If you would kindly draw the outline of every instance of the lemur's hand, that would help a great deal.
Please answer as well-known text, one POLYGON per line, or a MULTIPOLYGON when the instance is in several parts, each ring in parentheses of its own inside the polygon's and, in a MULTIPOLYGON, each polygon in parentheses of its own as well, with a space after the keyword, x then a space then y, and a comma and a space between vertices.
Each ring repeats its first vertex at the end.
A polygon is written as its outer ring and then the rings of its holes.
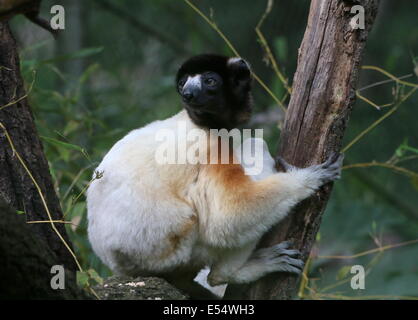
POLYGON ((287 172, 297 170, 298 168, 290 164, 281 157, 280 156, 276 157, 276 164, 279 163, 286 173, 287 172))
MULTIPOLYGON (((317 175, 320 181, 320 185, 333 181, 341 177, 341 169, 344 157, 344 155, 339 153, 332 153, 329 157, 324 163, 317 165, 313 165, 304 169, 304 170, 308 170, 317 175)), ((294 166, 285 161, 282 157, 277 157, 276 162, 280 164, 286 172, 289 172, 297 170, 302 170, 302 169, 294 166)))
POLYGON ((327 160, 323 163, 319 165, 315 165, 308 167, 318 174, 321 185, 325 184, 327 183, 341 178, 341 171, 342 165, 344 158, 344 154, 338 153, 336 152, 331 154, 327 160))

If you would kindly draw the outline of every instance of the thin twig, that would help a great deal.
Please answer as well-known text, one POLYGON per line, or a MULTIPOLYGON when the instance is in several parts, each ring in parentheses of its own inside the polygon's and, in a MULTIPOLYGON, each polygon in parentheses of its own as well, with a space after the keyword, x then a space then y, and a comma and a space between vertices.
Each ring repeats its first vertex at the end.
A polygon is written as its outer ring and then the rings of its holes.
POLYGON ((86 191, 93 181, 100 179, 102 177, 98 174, 95 174, 95 175, 86 185, 75 198, 76 199, 72 200, 71 204, 67 210, 63 215, 63 218, 65 218, 69 212, 70 212, 74 205, 78 200, 86 191))
POLYGON ((399 164, 397 163, 413 160, 418 159, 418 155, 413 155, 411 156, 405 157, 400 159, 396 159, 393 163, 394 164, 399 164))
POLYGON ((371 254, 380 252, 395 248, 412 244, 418 243, 418 239, 414 239, 416 240, 412 240, 396 244, 393 244, 380 247, 362 252, 357 254, 345 256, 340 256, 336 255, 330 256, 317 256, 317 258, 322 259, 353 259, 371 254))
POLYGON ((412 171, 389 163, 374 162, 373 160, 373 162, 365 163, 360 163, 344 166, 341 168, 344 169, 356 168, 375 167, 385 167, 404 174, 410 177, 417 178, 418 178, 418 173, 412 171))
MULTIPOLYGON (((361 91, 375 87, 383 84, 390 83, 396 81, 394 82, 398 81, 393 79, 387 79, 389 80, 385 80, 374 83, 371 84, 361 88, 356 91, 361 91)), ((408 75, 401 76, 396 79, 403 79, 414 76, 412 75, 414 74, 406 74, 408 75)))
POLYGON ((303 299, 305 290, 307 287, 309 283, 309 278, 308 273, 309 275, 309 270, 311 262, 311 256, 310 254, 307 260, 302 274, 302 278, 299 289, 298 294, 299 298, 303 299))
POLYGON ((356 96, 360 99, 364 101, 374 107, 378 110, 379 110, 380 112, 381 108, 388 107, 393 105, 393 103, 391 103, 383 105, 380 106, 375 103, 369 99, 361 95, 357 89, 356 94, 356 96))
MULTIPOLYGON (((217 32, 219 36, 223 39, 226 44, 236 57, 242 57, 239 53, 229 40, 225 35, 214 22, 210 19, 199 9, 192 3, 188 0, 184 0, 185 3, 189 6, 207 22, 211 28, 217 32)), ((287 110, 286 109, 282 102, 278 99, 275 95, 261 79, 252 71, 252 74, 254 78, 263 88, 273 99, 285 112, 287 110)))
MULTIPOLYGON (((57 220, 53 220, 54 223, 63 224, 68 224, 78 229, 79 225, 74 223, 70 221, 57 220)), ((46 221, 28 221, 25 223, 30 224, 35 224, 52 223, 48 220, 44 220, 46 221)))
POLYGON ((25 223, 29 224, 33 224, 48 223, 52 223, 50 222, 56 223, 67 224, 71 224, 76 225, 74 224, 70 221, 56 220, 46 220, 44 221, 28 221, 25 223))
MULTIPOLYGON (((335 283, 329 285, 323 288, 321 288, 319 292, 317 290, 317 293, 321 293, 322 294, 327 291, 333 289, 351 281, 351 277, 338 281, 335 283)), ((371 269, 367 269, 365 273, 365 277, 366 276, 371 272, 371 269)), ((382 254, 382 252, 378 253, 381 254, 382 254)))
POLYGON ((379 72, 385 75, 395 81, 406 86, 415 87, 413 88, 418 88, 418 84, 416 84, 409 82, 404 81, 388 72, 376 66, 366 65, 367 66, 362 66, 362 69, 367 70, 374 70, 379 72))
POLYGON ((70 193, 75 184, 77 183, 79 179, 85 171, 93 166, 94 164, 92 163, 85 167, 80 170, 77 174, 73 180, 65 193, 62 198, 63 200, 61 201, 65 201, 68 196, 70 193))
POLYGON ((401 104, 407 100, 418 88, 418 87, 411 89, 407 94, 403 96, 399 102, 390 110, 384 115, 373 123, 352 140, 347 146, 343 148, 341 152, 345 152, 361 139, 369 132, 372 130, 384 120, 391 115, 399 108, 401 104))
POLYGON ((368 295, 360 296, 347 296, 335 294, 324 294, 318 293, 316 294, 320 297, 336 299, 345 300, 363 300, 368 299, 372 300, 381 299, 387 299, 408 300, 418 300, 418 297, 408 296, 401 296, 381 295, 372 295, 366 296, 368 295))
POLYGON ((272 0, 268 0, 267 6, 265 11, 257 25, 255 29, 257 35, 259 39, 261 44, 264 49, 276 75, 283 85, 289 94, 291 94, 292 90, 289 86, 287 80, 281 72, 278 66, 277 60, 275 58, 268 43, 261 30, 261 27, 264 22, 264 21, 270 13, 272 9, 274 1, 272 0))

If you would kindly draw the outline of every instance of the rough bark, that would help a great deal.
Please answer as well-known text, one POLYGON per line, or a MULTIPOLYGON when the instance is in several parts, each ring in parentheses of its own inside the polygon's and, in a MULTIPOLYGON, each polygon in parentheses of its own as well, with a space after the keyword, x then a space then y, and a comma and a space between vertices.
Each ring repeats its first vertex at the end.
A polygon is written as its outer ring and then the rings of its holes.
POLYGON ((189 298, 162 278, 150 277, 145 277, 129 278, 117 276, 113 276, 104 280, 103 285, 98 285, 94 287, 94 289, 99 297, 103 300, 186 300, 189 298))
MULTIPOLYGON (((355 92, 361 59, 369 32, 373 24, 377 12, 378 0, 361 0, 353 1, 331 0, 312 0, 306 31, 299 52, 298 65, 293 84, 293 91, 281 136, 279 155, 290 163, 299 167, 303 167, 323 162, 331 153, 340 151, 343 136, 355 98, 355 92), (353 16, 349 11, 354 4, 361 4, 365 10, 365 30, 351 28, 350 21, 353 16)), ((294 246, 302 251, 302 258, 306 261, 315 240, 320 224, 322 215, 330 195, 332 184, 328 184, 319 190, 315 195, 299 204, 286 219, 273 228, 262 240, 259 246, 267 247, 288 239, 294 240, 294 246)), ((282 273, 278 273, 267 276, 248 286, 229 286, 225 298, 256 299, 288 299, 293 298, 297 284, 297 277, 282 273)))
POLYGON ((27 224, 24 215, 18 215, 15 210, 10 208, 1 198, 0 200, 0 300, 29 299, 85 299, 89 297, 81 290, 77 287, 73 272, 66 270, 65 276, 65 289, 61 289, 53 290, 50 284, 51 278, 55 275, 51 273, 51 266, 57 264, 57 259, 55 253, 50 250, 45 240, 35 235, 31 230, 31 226, 27 224))
MULTIPOLYGON (((41 189, 53 219, 62 219, 60 204, 54 189, 47 161, 43 152, 43 148, 36 130, 32 113, 27 98, 21 99, 26 93, 20 73, 19 59, 15 41, 6 23, 0 22, 0 121, 6 129, 12 140, 17 151, 23 159, 41 189), (9 102, 19 101, 6 107, 9 102)), ((48 217, 40 196, 33 182, 13 152, 6 138, 4 130, 0 128, 0 195, 11 207, 24 212, 28 221, 46 221, 48 217)), ((75 264, 73 259, 48 223, 32 224, 29 229, 40 238, 45 239, 45 246, 55 254, 54 264, 63 264, 67 270, 75 270, 75 264)), ((56 224, 57 228, 67 242, 69 243, 63 224, 56 224)), ((19 237, 14 240, 19 243, 19 237)))

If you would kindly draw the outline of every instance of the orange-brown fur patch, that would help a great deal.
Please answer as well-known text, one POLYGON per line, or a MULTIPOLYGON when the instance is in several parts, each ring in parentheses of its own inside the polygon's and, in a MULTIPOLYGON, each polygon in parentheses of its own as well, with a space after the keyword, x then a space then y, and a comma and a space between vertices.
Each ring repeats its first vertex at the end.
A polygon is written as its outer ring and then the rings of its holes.
MULTIPOLYGON (((232 147, 229 147, 229 160, 227 164, 222 164, 221 161, 222 154, 221 153, 221 148, 222 142, 220 136, 217 141, 217 146, 210 145, 213 147, 217 147, 217 156, 218 160, 216 164, 211 163, 206 166, 207 172, 211 179, 215 179, 221 188, 225 188, 229 192, 233 192, 241 189, 244 191, 253 183, 249 176, 245 175, 245 171, 242 166, 238 162, 234 155, 232 147)), ((209 150, 210 153, 210 147, 209 150)))
POLYGON ((171 233, 168 237, 168 239, 170 243, 170 247, 161 255, 161 259, 164 259, 168 257, 174 253, 178 248, 182 240, 183 239, 191 232, 193 228, 197 225, 198 219, 196 215, 192 215, 189 219, 182 227, 179 231, 175 233, 171 233))
POLYGON ((247 188, 253 183, 249 176, 245 175, 244 169, 238 164, 217 164, 215 165, 208 165, 208 173, 211 178, 216 179, 216 182, 229 191, 240 189, 247 188))
POLYGON ((268 178, 261 181, 253 181, 250 176, 246 175, 243 167, 236 160, 233 151, 230 151, 229 156, 229 163, 225 164, 220 164, 220 144, 218 143, 218 164, 207 164, 203 169, 209 180, 215 182, 216 188, 221 198, 220 202, 228 206, 229 208, 228 212, 242 212, 242 209, 251 207, 255 209, 259 205, 259 201, 264 201, 273 192, 277 192, 277 181, 272 178, 268 178))

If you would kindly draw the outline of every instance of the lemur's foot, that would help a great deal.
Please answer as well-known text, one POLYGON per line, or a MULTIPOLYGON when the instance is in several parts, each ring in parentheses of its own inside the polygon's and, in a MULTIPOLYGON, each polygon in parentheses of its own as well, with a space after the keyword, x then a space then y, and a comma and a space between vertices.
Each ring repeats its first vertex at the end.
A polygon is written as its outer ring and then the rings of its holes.
POLYGON ((252 258, 259 261, 268 266, 271 272, 279 271, 282 272, 288 272, 292 273, 299 274, 303 271, 304 262, 299 258, 301 254, 299 250, 293 249, 288 248, 293 244, 289 241, 285 241, 278 244, 268 248, 264 248, 256 250, 253 254, 252 258))

